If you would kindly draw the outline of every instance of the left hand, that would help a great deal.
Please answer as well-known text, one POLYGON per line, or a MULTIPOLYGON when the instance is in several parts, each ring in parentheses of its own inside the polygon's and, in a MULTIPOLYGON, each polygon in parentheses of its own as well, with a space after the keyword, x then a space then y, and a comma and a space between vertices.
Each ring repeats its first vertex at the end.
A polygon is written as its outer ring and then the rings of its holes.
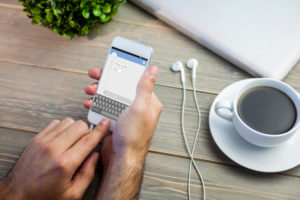
POLYGON ((102 139, 108 131, 110 124, 108 119, 103 119, 91 133, 86 123, 82 121, 75 121, 69 117, 62 121, 54 120, 42 131, 35 136, 30 142, 12 170, 4 180, 0 182, 0 199, 49 199, 53 200, 60 199, 81 199, 87 188, 93 179, 99 154, 95 152, 90 155, 90 153, 102 139))
MULTIPOLYGON (((153 89, 156 77, 158 74, 158 68, 150 65, 140 78, 137 88, 137 94, 135 99, 131 105, 122 113, 115 126, 114 132, 110 136, 110 134, 104 139, 102 147, 102 164, 105 166, 112 157, 112 153, 127 152, 129 146, 135 148, 135 153, 130 157, 134 158, 136 155, 141 154, 142 159, 147 151, 162 108, 162 104, 154 93, 153 89), (114 145, 115 149, 111 149, 114 145)), ((102 69, 98 68, 93 68, 88 71, 88 75, 92 78, 97 80, 101 77, 102 69)), ((96 82, 85 87, 86 94, 91 95, 95 94, 98 86, 96 82)), ((88 109, 92 106, 92 99, 84 101, 83 105, 88 109)))

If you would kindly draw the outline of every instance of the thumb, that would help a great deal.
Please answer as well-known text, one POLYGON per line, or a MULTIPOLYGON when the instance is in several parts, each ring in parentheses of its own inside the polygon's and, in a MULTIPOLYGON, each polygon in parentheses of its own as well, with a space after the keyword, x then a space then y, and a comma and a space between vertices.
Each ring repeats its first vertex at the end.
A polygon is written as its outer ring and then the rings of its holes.
POLYGON ((153 91, 154 85, 156 81, 157 75, 158 77, 159 70, 157 67, 153 66, 150 67, 149 66, 143 74, 139 81, 137 88, 135 101, 137 101, 148 102, 150 99, 151 101, 151 96, 153 91))
POLYGON ((99 159, 99 154, 98 152, 94 152, 89 156, 75 176, 73 180, 74 182, 73 186, 72 191, 78 195, 75 196, 81 196, 81 198, 92 181, 95 175, 95 171, 97 163, 99 159))

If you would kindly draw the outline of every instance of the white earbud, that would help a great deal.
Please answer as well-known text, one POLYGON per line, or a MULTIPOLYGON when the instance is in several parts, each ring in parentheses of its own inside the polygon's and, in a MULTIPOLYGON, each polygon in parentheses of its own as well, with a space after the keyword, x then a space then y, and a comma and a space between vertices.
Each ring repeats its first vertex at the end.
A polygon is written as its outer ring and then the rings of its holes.
POLYGON ((187 63, 187 67, 191 69, 192 69, 192 77, 194 81, 196 77, 196 69, 198 65, 198 63, 197 59, 193 58, 192 58, 188 60, 187 63))
POLYGON ((181 76, 181 81, 184 85, 185 81, 185 75, 184 68, 182 62, 178 61, 176 62, 172 65, 171 70, 174 72, 179 72, 180 70, 181 76))

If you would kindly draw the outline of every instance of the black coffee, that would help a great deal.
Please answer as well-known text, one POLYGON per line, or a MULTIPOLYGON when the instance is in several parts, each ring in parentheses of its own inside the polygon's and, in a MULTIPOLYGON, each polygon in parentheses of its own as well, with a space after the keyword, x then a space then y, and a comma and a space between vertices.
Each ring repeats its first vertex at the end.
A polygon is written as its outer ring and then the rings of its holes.
POLYGON ((257 87, 249 90, 244 93, 241 97, 239 101, 238 108, 238 112, 241 119, 250 127, 255 130, 263 133, 270 134, 274 135, 279 134, 286 132, 293 127, 297 117, 297 114, 295 106, 291 99, 284 93, 279 90, 269 87, 257 87))

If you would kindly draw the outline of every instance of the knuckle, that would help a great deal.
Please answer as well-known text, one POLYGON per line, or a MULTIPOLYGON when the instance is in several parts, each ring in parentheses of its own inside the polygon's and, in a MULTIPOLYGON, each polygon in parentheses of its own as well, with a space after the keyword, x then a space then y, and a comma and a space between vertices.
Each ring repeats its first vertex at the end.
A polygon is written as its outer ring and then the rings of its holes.
POLYGON ((39 148, 42 148, 44 145, 45 144, 43 140, 42 139, 34 138, 33 137, 32 143, 33 145, 39 148))
POLYGON ((64 119, 65 122, 74 123, 74 120, 72 118, 68 117, 64 119))
POLYGON ((60 120, 56 119, 54 119, 51 123, 57 124, 60 123, 60 120))
POLYGON ((54 169, 60 172, 65 172, 67 171, 68 163, 68 159, 64 157, 57 159, 54 163, 54 169))
POLYGON ((107 129, 101 122, 99 125, 95 127, 95 129, 96 131, 101 133, 107 130, 107 129))
POLYGON ((156 80, 155 77, 151 76, 150 76, 148 80, 151 85, 150 86, 155 84, 156 80))
POLYGON ((81 120, 78 120, 76 123, 76 125, 80 128, 81 128, 86 132, 90 131, 89 130, 87 123, 81 120))
POLYGON ((160 102, 159 101, 158 107, 160 112, 161 112, 163 108, 163 104, 160 102))
POLYGON ((41 152, 44 154, 50 154, 52 152, 54 144, 53 145, 53 141, 52 143, 51 141, 47 143, 42 145, 43 144, 40 144, 41 148, 41 152))
POLYGON ((84 140, 82 142, 87 146, 92 146, 94 143, 93 135, 91 134, 87 134, 89 135, 84 136, 82 140, 84 140))

